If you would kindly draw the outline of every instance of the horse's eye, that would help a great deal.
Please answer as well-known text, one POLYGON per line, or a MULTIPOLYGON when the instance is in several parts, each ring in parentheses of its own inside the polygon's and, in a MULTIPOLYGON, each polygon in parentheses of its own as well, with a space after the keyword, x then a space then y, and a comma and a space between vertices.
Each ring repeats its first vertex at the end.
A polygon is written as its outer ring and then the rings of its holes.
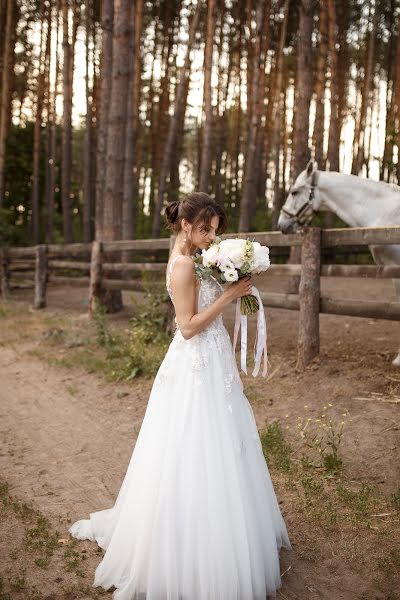
POLYGON ((295 190, 290 193, 293 195, 295 195, 299 193, 297 192, 299 191, 295 190))

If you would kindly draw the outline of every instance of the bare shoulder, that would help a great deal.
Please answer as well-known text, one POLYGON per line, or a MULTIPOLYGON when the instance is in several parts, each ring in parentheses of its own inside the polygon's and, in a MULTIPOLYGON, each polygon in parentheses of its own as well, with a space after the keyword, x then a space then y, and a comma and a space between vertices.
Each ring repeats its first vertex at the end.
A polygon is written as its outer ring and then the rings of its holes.
POLYGON ((174 258, 179 258, 179 260, 175 260, 174 266, 174 270, 175 270, 188 273, 194 271, 194 263, 191 257, 183 255, 178 255, 174 258))
POLYGON ((174 280, 180 282, 186 282, 194 278, 195 270, 195 266, 193 260, 188 256, 182 255, 178 255, 179 259, 174 261, 174 267, 172 271, 174 280))

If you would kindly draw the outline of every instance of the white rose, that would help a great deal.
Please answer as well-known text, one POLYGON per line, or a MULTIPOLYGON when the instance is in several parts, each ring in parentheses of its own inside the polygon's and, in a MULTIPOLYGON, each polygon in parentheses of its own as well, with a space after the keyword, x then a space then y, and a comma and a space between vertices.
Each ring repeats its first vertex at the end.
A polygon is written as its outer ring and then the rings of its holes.
POLYGON ((257 242, 253 242, 253 248, 254 252, 253 257, 251 261, 251 271, 255 271, 258 272, 267 270, 270 265, 269 253, 269 249, 267 246, 263 246, 257 242))
POLYGON ((225 270, 224 269, 223 274, 224 276, 226 281, 233 282, 238 280, 238 271, 237 273, 236 269, 231 269, 229 268, 225 270))
POLYGON ((235 268, 241 268, 245 261, 244 253, 246 244, 246 239, 227 239, 221 241, 219 245, 221 253, 229 257, 233 264, 235 268))
POLYGON ((203 260, 203 264, 205 267, 214 266, 216 265, 217 260, 219 252, 219 247, 217 244, 213 244, 207 249, 203 249, 201 254, 203 260))

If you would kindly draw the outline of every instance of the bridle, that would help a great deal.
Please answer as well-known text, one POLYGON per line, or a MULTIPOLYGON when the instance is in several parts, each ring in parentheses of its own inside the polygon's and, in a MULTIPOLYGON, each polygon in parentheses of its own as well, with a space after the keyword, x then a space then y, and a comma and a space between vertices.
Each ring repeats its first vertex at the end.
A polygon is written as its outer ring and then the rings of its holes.
POLYGON ((302 226, 310 222, 312 218, 317 212, 313 206, 313 200, 315 196, 315 190, 317 186, 318 182, 319 173, 317 170, 313 172, 311 180, 311 187, 308 199, 304 203, 297 211, 298 212, 294 213, 282 207, 281 212, 292 219, 296 220, 298 224, 302 226))

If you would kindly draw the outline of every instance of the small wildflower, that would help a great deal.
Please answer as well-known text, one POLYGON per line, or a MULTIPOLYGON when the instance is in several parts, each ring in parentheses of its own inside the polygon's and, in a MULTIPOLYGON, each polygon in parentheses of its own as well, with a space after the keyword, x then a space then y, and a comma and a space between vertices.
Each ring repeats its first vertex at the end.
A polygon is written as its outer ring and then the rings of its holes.
POLYGON ((308 405, 304 405, 304 408, 308 408, 308 405))
POLYGON ((326 410, 327 408, 327 406, 324 406, 323 409, 326 410))
POLYGON ((330 403, 328 403, 328 406, 330 407, 334 406, 330 403))
POLYGON ((289 417, 288 413, 287 415, 286 413, 285 418, 289 417))

